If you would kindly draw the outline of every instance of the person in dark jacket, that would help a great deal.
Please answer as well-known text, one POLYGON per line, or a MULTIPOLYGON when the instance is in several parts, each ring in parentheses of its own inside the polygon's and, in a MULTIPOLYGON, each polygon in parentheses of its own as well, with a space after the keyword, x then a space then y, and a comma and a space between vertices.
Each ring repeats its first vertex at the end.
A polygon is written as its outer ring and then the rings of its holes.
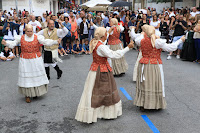
POLYGON ((85 17, 81 18, 84 20, 80 23, 80 38, 81 44, 84 44, 84 39, 88 38, 88 36, 90 25, 86 22, 86 18, 85 17))

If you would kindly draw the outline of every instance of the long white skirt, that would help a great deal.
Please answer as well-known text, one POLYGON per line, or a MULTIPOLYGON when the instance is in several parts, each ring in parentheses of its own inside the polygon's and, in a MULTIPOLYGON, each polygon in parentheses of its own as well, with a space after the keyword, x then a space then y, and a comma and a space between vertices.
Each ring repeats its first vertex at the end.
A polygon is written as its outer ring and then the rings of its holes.
POLYGON ((78 121, 88 123, 97 122, 97 118, 112 119, 117 118, 117 117, 122 115, 122 104, 121 100, 117 103, 115 105, 107 106, 102 106, 98 108, 92 108, 91 106, 91 102, 92 92, 94 87, 96 76, 96 71, 89 71, 89 73, 85 83, 84 90, 81 97, 80 103, 79 103, 75 118, 78 121))
POLYGON ((19 92, 27 96, 31 96, 29 97, 36 96, 40 96, 46 93, 47 93, 47 84, 49 84, 48 78, 47 78, 46 74, 42 57, 38 57, 40 58, 28 59, 20 58, 19 61, 19 75, 18 80, 19 92))
POLYGON ((137 70, 139 62, 142 57, 142 52, 140 51, 138 55, 137 60, 134 67, 133 74, 133 81, 136 81, 137 77, 137 70))

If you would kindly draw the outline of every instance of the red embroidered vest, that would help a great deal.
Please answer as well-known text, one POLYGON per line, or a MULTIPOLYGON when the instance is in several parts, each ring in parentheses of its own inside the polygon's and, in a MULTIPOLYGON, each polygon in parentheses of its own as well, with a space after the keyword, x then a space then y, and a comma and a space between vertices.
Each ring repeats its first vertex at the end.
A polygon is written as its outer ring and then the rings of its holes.
POLYGON ((153 49, 151 42, 151 40, 145 33, 144 37, 145 38, 141 40, 141 46, 142 56, 143 56, 141 60, 139 62, 143 64, 150 64, 148 63, 153 64, 162 64, 161 55, 162 49, 157 49, 154 47, 153 49))
POLYGON ((91 65, 90 70, 93 71, 97 71, 98 67, 100 67, 100 72, 107 72, 109 71, 107 70, 112 71, 112 69, 109 64, 106 57, 100 57, 97 53, 97 49, 100 45, 104 45, 99 41, 96 46, 94 50, 93 51, 93 63, 91 65))
POLYGON ((37 35, 34 35, 34 40, 30 42, 25 41, 25 35, 22 35, 21 40, 21 53, 20 57, 23 58, 28 59, 32 59, 37 57, 41 57, 40 46, 39 41, 37 39, 37 35))
POLYGON ((113 31, 113 33, 114 34, 110 35, 109 34, 108 45, 114 45, 122 43, 121 42, 119 38, 120 37, 120 33, 118 32, 116 26, 113 31))

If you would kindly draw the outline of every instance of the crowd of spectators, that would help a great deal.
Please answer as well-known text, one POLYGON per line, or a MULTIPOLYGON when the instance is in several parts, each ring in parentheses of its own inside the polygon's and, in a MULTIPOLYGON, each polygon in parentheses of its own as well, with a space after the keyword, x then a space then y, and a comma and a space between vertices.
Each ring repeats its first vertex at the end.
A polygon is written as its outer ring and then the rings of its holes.
MULTIPOLYGON (((169 43, 174 42, 179 39, 184 35, 186 35, 186 43, 179 45, 178 50, 168 54, 167 59, 170 60, 175 54, 177 59, 183 58, 182 59, 196 62, 200 63, 200 8, 193 7, 189 8, 188 7, 179 9, 169 8, 163 8, 163 12, 158 13, 155 8, 150 8, 140 11, 141 10, 135 11, 128 10, 121 8, 103 12, 80 10, 82 9, 66 9, 62 12, 54 15, 50 12, 46 11, 40 16, 35 16, 24 9, 23 11, 19 10, 17 14, 16 10, 11 8, 10 11, 0 11, 0 43, 2 39, 9 40, 14 40, 15 35, 24 35, 25 24, 31 24, 33 27, 34 34, 47 27, 49 20, 53 20, 56 28, 61 28, 57 20, 61 20, 63 24, 70 32, 63 38, 62 43, 59 47, 59 52, 60 56, 71 54, 90 54, 89 45, 90 40, 94 37, 95 27, 94 29, 93 23, 98 27, 110 27, 109 22, 111 18, 117 18, 118 22, 124 26, 124 31, 121 33, 120 38, 122 41, 125 48, 130 41, 129 32, 131 26, 135 26, 137 34, 142 32, 141 27, 146 24, 154 26, 156 30, 161 32, 161 38, 165 38, 169 43), (194 50, 187 50, 192 48, 194 50)), ((20 51, 20 44, 13 49, 4 50, 4 46, 0 45, 0 56, 1 60, 8 60, 12 56, 11 60, 15 57, 19 57, 20 51)))

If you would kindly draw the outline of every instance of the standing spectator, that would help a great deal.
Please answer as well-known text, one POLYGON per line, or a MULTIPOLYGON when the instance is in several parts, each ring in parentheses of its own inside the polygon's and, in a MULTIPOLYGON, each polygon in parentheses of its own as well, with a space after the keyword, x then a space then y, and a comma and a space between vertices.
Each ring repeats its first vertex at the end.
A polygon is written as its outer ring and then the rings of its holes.
POLYGON ((35 17, 34 14, 31 18, 31 21, 27 24, 29 24, 33 26, 33 32, 36 33, 36 28, 37 26, 41 28, 42 27, 40 23, 40 21, 39 23, 36 19, 35 21, 35 17))
MULTIPOLYGON (((183 19, 183 15, 180 15, 178 20, 174 21, 173 24, 172 28, 175 28, 173 36, 174 38, 173 37, 173 42, 175 42, 180 39, 184 34, 185 36, 185 30, 187 30, 187 21, 186 23, 183 19)), ((178 50, 176 58, 179 59, 180 59, 180 54, 182 49, 183 43, 180 43, 178 47, 178 50)), ((170 52, 170 53, 167 58, 168 60, 171 59, 171 56, 173 52, 170 52)))
POLYGON ((50 20, 50 16, 47 16, 46 21, 42 23, 44 23, 43 27, 44 25, 44 27, 41 28, 43 29, 47 28, 48 24, 48 23, 50 20))
POLYGON ((149 20, 147 20, 147 18, 146 14, 143 14, 142 17, 142 21, 138 21, 137 25, 136 30, 137 33, 141 33, 142 31, 141 27, 146 24, 149 25, 149 20))
POLYGON ((73 18, 75 16, 73 12, 71 11, 69 15, 69 22, 70 24, 72 20, 72 16, 73 18))
POLYGON ((132 26, 136 26, 136 18, 134 18, 132 17, 130 21, 128 23, 128 27, 132 26))
POLYGON ((198 13, 196 7, 193 7, 192 12, 189 14, 193 17, 197 16, 195 15, 198 14, 199 14, 199 11, 198 13))
POLYGON ((200 63, 200 20, 198 20, 198 22, 194 29, 194 33, 195 31, 194 35, 195 43, 196 54, 197 58, 196 56, 196 62, 200 63))
POLYGON ((125 40, 126 44, 124 44, 124 48, 125 47, 130 43, 129 31, 128 33, 129 29, 128 25, 129 19, 129 17, 126 17, 125 20, 126 20, 124 24, 125 40))
POLYGON ((97 17, 96 20, 97 20, 96 25, 98 27, 104 27, 104 23, 102 21, 101 17, 97 17))
POLYGON ((168 35, 169 31, 168 33, 169 25, 168 27, 167 22, 164 21, 164 17, 162 15, 161 20, 159 30, 161 33, 161 37, 166 38, 164 39, 168 39, 168 35))
MULTIPOLYGON (((75 18, 73 15, 71 23, 71 47, 70 52, 71 54, 71 50, 73 47, 74 41, 78 39, 78 31, 77 33, 78 29, 78 26, 76 20, 75 22, 75 18)), ((69 51, 68 50, 68 52, 69 52, 69 51)))
POLYGON ((25 27, 26 23, 25 23, 23 18, 22 17, 21 22, 19 29, 19 35, 21 35, 25 34, 25 27))
POLYGON ((89 26, 88 22, 86 22, 86 18, 84 17, 83 16, 83 20, 80 24, 80 36, 81 44, 84 44, 84 39, 88 38, 89 30, 90 27, 89 26))
POLYGON ((2 40, 4 35, 2 31, 4 26, 4 22, 0 16, 0 52, 3 51, 4 47, 1 43, 2 40))
POLYGON ((69 51, 70 48, 71 50, 71 24, 69 22, 69 18, 68 17, 64 17, 65 22, 64 20, 63 24, 69 31, 67 35, 63 38, 63 48, 68 51, 69 51))
POLYGON ((44 11, 42 18, 42 22, 44 23, 45 22, 47 18, 47 15, 44 11))
POLYGON ((55 29, 56 27, 58 30, 59 26, 59 23, 55 20, 57 19, 55 15, 51 15, 51 20, 55 21, 54 22, 55 29))
POLYGON ((175 15, 171 7, 169 10, 169 17, 171 18, 172 16, 176 16, 175 15))
POLYGON ((103 20, 104 26, 105 28, 108 22, 109 22, 108 13, 106 13, 104 19, 103 20))
MULTIPOLYGON (((88 39, 89 43, 91 39, 91 37, 94 38, 94 27, 92 26, 90 26, 88 39)), ((90 25, 91 22, 93 22, 93 18, 91 14, 88 14, 88 18, 87 21, 90 25)))
POLYGON ((153 16, 153 21, 150 22, 150 25, 155 27, 155 30, 159 31, 160 24, 160 20, 159 22, 158 19, 156 15, 153 16))
POLYGON ((165 15, 164 19, 164 23, 165 21, 169 27, 170 24, 169 15, 165 15))

